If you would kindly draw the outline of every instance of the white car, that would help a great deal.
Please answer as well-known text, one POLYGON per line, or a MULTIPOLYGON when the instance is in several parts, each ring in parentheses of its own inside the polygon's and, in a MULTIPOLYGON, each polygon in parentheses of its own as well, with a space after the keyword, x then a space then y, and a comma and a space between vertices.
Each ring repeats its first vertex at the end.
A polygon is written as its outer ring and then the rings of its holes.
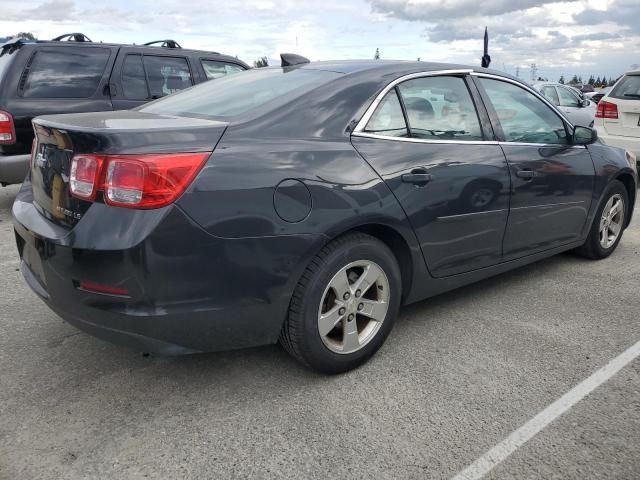
POLYGON ((598 105, 594 127, 595 127, 602 142, 608 145, 623 148, 635 156, 636 160, 640 160, 640 70, 626 72, 607 95, 602 98, 598 105))
POLYGON ((577 125, 587 127, 593 127, 596 110, 596 104, 585 98, 575 89, 569 86, 560 83, 544 82, 534 84, 533 88, 543 95, 549 101, 557 107, 573 125, 577 125))

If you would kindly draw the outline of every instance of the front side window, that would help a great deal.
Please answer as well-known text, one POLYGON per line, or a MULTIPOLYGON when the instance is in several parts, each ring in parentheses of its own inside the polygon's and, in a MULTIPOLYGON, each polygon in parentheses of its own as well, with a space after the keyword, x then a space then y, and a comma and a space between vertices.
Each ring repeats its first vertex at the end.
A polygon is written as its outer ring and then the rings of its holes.
POLYGON ((110 55, 110 49, 96 47, 53 47, 39 49, 32 60, 27 79, 21 91, 23 97, 34 98, 89 98, 95 93, 102 78, 110 55))
POLYGON ((496 112, 505 137, 506 142, 515 142, 545 144, 567 144, 568 140, 564 123, 560 117, 546 104, 532 93, 519 86, 508 82, 480 77, 479 79, 487 94, 496 112))
POLYGON ((187 88, 193 85, 190 70, 186 58, 144 55, 144 62, 150 93, 153 98, 159 98, 167 95, 187 88))
POLYGON ((470 94, 463 79, 459 77, 452 77, 441 76, 437 77, 424 77, 406 81, 399 85, 398 89, 402 97, 406 110, 409 130, 412 137, 423 139, 438 139, 475 141, 483 139, 480 123, 470 94))
POLYGON ((567 107, 579 107, 581 102, 577 95, 574 94, 566 88, 562 87, 559 87, 558 90, 560 102, 560 106, 567 107))
POLYGON ((240 72, 246 70, 239 65, 218 61, 202 59, 201 63, 206 75, 208 80, 214 79, 231 74, 240 72))
POLYGON ((546 86, 542 88, 542 93, 545 97, 546 99, 550 101, 553 105, 558 106, 560 105, 560 102, 558 94, 555 87, 551 86, 546 86))
POLYGON ((378 107, 367 124, 365 132, 386 136, 401 137, 408 137, 407 128, 399 99, 395 88, 387 94, 378 107))

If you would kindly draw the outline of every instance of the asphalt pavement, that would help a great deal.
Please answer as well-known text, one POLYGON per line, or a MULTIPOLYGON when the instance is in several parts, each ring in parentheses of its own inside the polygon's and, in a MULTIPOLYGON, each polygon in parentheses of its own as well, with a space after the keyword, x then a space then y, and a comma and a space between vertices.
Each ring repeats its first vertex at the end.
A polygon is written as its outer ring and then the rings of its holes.
MULTIPOLYGON (((151 357, 97 340, 64 323, 31 292, 21 277, 11 222, 10 207, 17 187, 0 188, 0 479, 152 478, 353 479, 446 479, 454 476, 579 383, 640 340, 640 208, 616 252, 607 261, 589 261, 567 253, 402 309, 397 324, 384 346, 368 364, 346 375, 326 377, 300 367, 277 346, 240 351, 169 358, 151 357)), ((491 470, 486 478, 585 479, 640 479, 640 359, 635 359, 491 470)))

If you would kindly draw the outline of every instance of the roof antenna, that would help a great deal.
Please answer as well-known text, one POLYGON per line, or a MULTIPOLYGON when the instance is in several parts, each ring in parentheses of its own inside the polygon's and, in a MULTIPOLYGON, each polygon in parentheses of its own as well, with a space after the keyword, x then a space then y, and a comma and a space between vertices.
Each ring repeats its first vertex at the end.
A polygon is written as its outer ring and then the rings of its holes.
POLYGON ((488 53, 488 42, 489 44, 488 35, 488 31, 486 26, 485 25, 484 42, 484 53, 481 60, 481 66, 484 68, 488 68, 491 62, 491 58, 488 53))
POLYGON ((281 59, 281 67, 286 67, 303 64, 310 63, 310 60, 302 56, 297 54, 287 53, 283 53, 280 55, 281 59))

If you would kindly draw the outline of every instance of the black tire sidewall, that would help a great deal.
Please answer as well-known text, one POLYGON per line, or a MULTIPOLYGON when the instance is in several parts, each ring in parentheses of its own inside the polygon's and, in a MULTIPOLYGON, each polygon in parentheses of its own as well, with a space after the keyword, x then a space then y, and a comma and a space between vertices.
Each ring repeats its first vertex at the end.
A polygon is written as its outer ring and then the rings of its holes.
POLYGON ((629 202, 628 193, 624 185, 620 181, 614 180, 607 187, 595 215, 588 241, 591 245, 592 251, 596 254, 597 258, 605 258, 613 253, 621 240, 624 232, 624 226, 629 214, 628 210, 629 206, 629 202), (600 221, 604 208, 611 197, 616 194, 621 194, 624 204, 624 213, 625 217, 622 230, 613 245, 606 249, 600 245, 600 221))
POLYGON ((312 277, 305 290, 300 319, 303 329, 301 352, 307 363, 315 369, 328 373, 338 373, 349 370, 363 363, 380 348, 391 330, 400 305, 402 292, 401 273, 394 255, 386 245, 372 237, 360 236, 357 240, 347 241, 340 245, 327 256, 322 264, 312 277), (350 263, 359 260, 373 261, 383 269, 389 282, 390 288, 389 308, 381 327, 373 339, 361 349, 351 354, 339 354, 330 350, 324 345, 318 330, 318 310, 325 290, 330 281, 339 270, 350 263))

